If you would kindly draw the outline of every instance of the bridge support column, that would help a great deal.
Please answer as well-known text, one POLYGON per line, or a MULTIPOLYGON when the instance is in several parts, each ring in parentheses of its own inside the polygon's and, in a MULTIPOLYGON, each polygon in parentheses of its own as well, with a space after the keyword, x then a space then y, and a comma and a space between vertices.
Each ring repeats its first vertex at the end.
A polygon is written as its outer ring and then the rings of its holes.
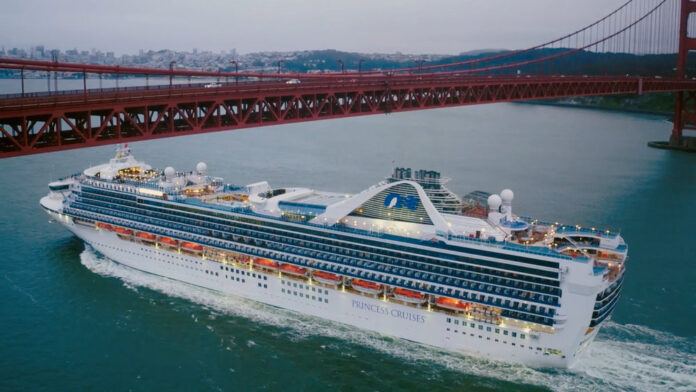
MULTIPOLYGON (((685 92, 676 92, 675 103, 674 124, 669 143, 669 146, 680 149, 686 149, 696 151, 696 138, 684 136, 683 131, 686 129, 696 130, 696 92, 689 91, 685 92)), ((689 51, 696 50, 696 38, 690 38, 688 30, 688 21, 690 15, 696 13, 696 2, 689 0, 681 0, 679 31, 679 42, 676 72, 677 78, 695 77, 696 75, 686 75, 686 64, 689 51)))
MULTIPOLYGON (((684 135, 684 130, 696 130, 696 91, 679 91, 675 93, 674 118, 674 122, 672 131, 669 142, 649 142, 648 145, 652 147, 696 152, 696 137, 689 137, 684 135)), ((678 37, 678 51, 676 73, 676 77, 682 79, 696 76, 696 75, 686 75, 686 64, 689 51, 696 50, 696 38, 689 38, 688 25, 689 16, 696 13, 696 2, 692 0, 680 0, 680 15, 678 37)))

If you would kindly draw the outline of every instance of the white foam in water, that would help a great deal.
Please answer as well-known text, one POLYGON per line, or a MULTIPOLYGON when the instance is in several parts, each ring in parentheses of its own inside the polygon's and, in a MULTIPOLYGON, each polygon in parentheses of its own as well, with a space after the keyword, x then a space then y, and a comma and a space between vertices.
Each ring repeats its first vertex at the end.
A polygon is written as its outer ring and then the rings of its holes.
MULTIPOLYGON (((214 320, 220 313, 242 317, 265 324, 289 329, 286 337, 293 340, 300 340, 310 336, 326 336, 372 348, 387 354, 413 362, 428 361, 450 370, 518 383, 541 385, 557 391, 599 390, 608 391, 692 391, 696 390, 696 354, 693 341, 638 325, 622 325, 609 322, 598 338, 588 349, 581 361, 572 370, 538 370, 522 366, 459 355, 407 341, 390 339, 371 332, 234 297, 184 283, 138 271, 114 262, 97 254, 91 247, 87 246, 80 256, 82 264, 91 271, 99 275, 120 278, 126 288, 138 292, 138 287, 144 287, 206 306, 213 312, 207 320, 214 320)), ((248 341, 247 345, 254 345, 254 341, 248 341)))

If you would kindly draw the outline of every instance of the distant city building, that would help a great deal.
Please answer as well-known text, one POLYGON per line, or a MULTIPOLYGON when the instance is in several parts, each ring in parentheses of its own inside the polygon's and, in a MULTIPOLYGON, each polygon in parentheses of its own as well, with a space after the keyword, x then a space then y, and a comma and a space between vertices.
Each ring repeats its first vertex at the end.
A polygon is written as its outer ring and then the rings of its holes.
POLYGON ((234 69, 232 62, 236 62, 238 68, 255 71, 273 72, 277 69, 279 61, 283 61, 283 71, 320 73, 325 72, 337 72, 340 67, 336 59, 343 59, 346 70, 357 70, 359 58, 363 62, 362 69, 387 69, 412 65, 417 60, 436 61, 446 57, 442 55, 412 55, 399 53, 387 54, 372 53, 368 54, 352 53, 328 50, 279 52, 275 51, 239 54, 235 48, 218 52, 193 48, 190 52, 165 49, 159 50, 150 50, 140 49, 137 54, 126 53, 117 56, 113 51, 103 52, 95 48, 88 50, 69 49, 62 53, 60 49, 48 49, 43 45, 36 45, 27 49, 22 48, 2 49, 0 55, 9 57, 51 61, 56 60, 85 63, 161 68, 168 68, 172 61, 176 61, 178 67, 205 70, 225 70, 234 69))

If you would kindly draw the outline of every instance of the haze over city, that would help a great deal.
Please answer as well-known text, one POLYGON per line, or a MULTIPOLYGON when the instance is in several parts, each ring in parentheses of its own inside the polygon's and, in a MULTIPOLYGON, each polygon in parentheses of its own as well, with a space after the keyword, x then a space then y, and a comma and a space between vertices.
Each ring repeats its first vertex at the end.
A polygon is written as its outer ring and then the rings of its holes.
POLYGON ((599 19, 622 4, 623 0, 592 0, 580 1, 534 0, 515 2, 502 0, 482 1, 387 1, 317 2, 304 0, 251 2, 235 2, 217 1, 195 2, 157 0, 144 2, 131 0, 108 2, 86 0, 60 1, 23 0, 5 2, 0 17, 0 34, 4 48, 44 45, 49 48, 112 51, 118 54, 136 54, 139 49, 206 50, 218 51, 235 49, 239 53, 324 49, 328 48, 346 51, 391 53, 395 52, 452 54, 483 48, 512 49, 530 46, 557 37, 581 27, 588 21, 599 19))

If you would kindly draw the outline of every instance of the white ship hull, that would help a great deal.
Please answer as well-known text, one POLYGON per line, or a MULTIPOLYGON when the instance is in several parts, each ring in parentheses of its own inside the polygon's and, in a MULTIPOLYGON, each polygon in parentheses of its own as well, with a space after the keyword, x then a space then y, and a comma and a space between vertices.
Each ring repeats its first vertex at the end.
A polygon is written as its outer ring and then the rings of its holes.
MULTIPOLYGON (((332 288, 303 280, 280 277, 278 273, 254 271, 245 266, 223 265, 213 260, 133 241, 123 240, 111 232, 73 223, 72 219, 47 208, 52 216, 80 238, 109 259, 139 270, 240 297, 377 332, 382 334, 405 339, 461 353, 485 356, 492 359, 525 364, 534 367, 569 367, 577 360, 581 352, 596 335, 598 329, 585 333, 588 317, 583 320, 585 327, 561 328, 553 334, 527 332, 523 340, 520 335, 526 333, 521 329, 495 325, 440 311, 431 311, 427 305, 409 306, 380 298, 343 291, 340 286, 332 288), (549 354, 544 351, 548 347, 560 348, 564 355, 549 354), (511 337, 514 331, 518 337, 511 337)), ((586 298, 583 307, 592 307, 592 298, 586 298)))

